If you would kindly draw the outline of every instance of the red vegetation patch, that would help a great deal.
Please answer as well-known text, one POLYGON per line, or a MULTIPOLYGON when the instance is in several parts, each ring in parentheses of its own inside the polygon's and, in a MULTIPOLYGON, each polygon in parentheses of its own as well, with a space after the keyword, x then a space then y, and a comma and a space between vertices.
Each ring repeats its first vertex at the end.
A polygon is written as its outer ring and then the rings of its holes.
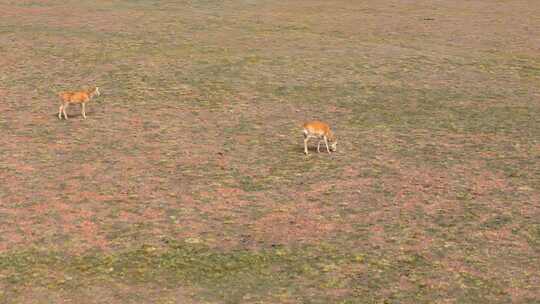
POLYGON ((327 237, 329 233, 334 232, 336 228, 336 223, 326 220, 315 212, 311 210, 300 214, 292 214, 281 212, 274 212, 262 217, 254 224, 253 231, 256 239, 266 242, 285 244, 296 242, 311 242, 315 240, 319 240, 327 237))

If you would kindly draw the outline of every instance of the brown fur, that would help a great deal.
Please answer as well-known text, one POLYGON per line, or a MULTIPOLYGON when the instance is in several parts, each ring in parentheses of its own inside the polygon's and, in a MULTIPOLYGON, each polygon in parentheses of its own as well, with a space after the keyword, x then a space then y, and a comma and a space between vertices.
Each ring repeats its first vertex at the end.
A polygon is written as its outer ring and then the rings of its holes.
POLYGON ((323 122, 317 121, 311 121, 303 124, 304 144, 304 153, 308 156, 308 151, 307 146, 309 139, 314 138, 319 139, 317 147, 317 152, 320 153, 320 147, 321 141, 324 141, 328 153, 330 153, 330 150, 335 151, 337 150, 337 141, 335 136, 331 130, 328 124, 323 122), (328 145, 329 141, 331 144, 330 149, 328 145))
POLYGON ((61 103, 59 109, 58 118, 62 120, 62 113, 67 121, 68 117, 66 113, 66 109, 72 104, 81 104, 81 112, 84 119, 86 119, 85 108, 85 104, 91 100, 95 96, 99 96, 100 92, 98 87, 92 88, 94 89, 72 92, 67 91, 59 94, 60 100, 61 98, 61 103))

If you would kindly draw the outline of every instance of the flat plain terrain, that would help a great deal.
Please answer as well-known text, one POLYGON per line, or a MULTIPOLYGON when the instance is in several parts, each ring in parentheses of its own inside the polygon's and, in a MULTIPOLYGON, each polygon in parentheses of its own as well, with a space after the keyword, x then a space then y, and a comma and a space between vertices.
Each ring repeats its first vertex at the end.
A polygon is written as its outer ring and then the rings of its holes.
POLYGON ((0 303, 540 303, 540 35, 540 2, 531 0, 377 1, 306 0, 284 1, 246 0, 231 1, 69 0, 0 0, 0 303), (311 118, 331 123, 339 140, 337 153, 303 155, 301 124, 311 118), (57 120, 58 92, 99 85, 103 94, 87 105, 87 119, 83 121, 78 107, 69 108, 70 120, 57 120))

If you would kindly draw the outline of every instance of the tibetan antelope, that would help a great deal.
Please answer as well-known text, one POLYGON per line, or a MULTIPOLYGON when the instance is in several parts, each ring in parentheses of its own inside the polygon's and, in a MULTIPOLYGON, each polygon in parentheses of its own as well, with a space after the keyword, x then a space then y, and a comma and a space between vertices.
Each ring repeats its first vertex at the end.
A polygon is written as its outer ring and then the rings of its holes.
POLYGON ((306 122, 303 126, 304 144, 304 153, 308 156, 308 141, 312 138, 318 138, 317 152, 320 153, 320 147, 321 141, 324 141, 328 153, 330 154, 330 151, 337 151, 337 140, 330 128, 328 124, 318 121, 306 122), (330 142, 330 148, 328 143, 330 142))
POLYGON ((98 86, 93 89, 74 92, 63 92, 59 94, 61 99, 61 103, 59 109, 58 118, 62 120, 62 113, 67 121, 68 118, 66 110, 70 104, 81 104, 81 112, 84 119, 86 119, 85 104, 91 100, 95 96, 99 96, 100 92, 98 86))

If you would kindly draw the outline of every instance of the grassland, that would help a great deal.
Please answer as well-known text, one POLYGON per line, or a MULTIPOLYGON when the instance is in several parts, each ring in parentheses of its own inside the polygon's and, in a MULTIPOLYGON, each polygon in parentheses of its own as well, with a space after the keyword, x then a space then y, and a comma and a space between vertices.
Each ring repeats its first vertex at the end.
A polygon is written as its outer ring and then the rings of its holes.
POLYGON ((272 1, 254 0, 220 1, 82 0, 0 1, 0 303, 540 303, 540 5, 537 1, 389 1, 272 1), (338 153, 303 156, 300 124, 314 118, 330 122, 339 138, 338 153), (99 85, 103 94, 87 106, 87 120, 83 120, 76 107, 70 108, 68 121, 57 120, 58 92, 99 85))

